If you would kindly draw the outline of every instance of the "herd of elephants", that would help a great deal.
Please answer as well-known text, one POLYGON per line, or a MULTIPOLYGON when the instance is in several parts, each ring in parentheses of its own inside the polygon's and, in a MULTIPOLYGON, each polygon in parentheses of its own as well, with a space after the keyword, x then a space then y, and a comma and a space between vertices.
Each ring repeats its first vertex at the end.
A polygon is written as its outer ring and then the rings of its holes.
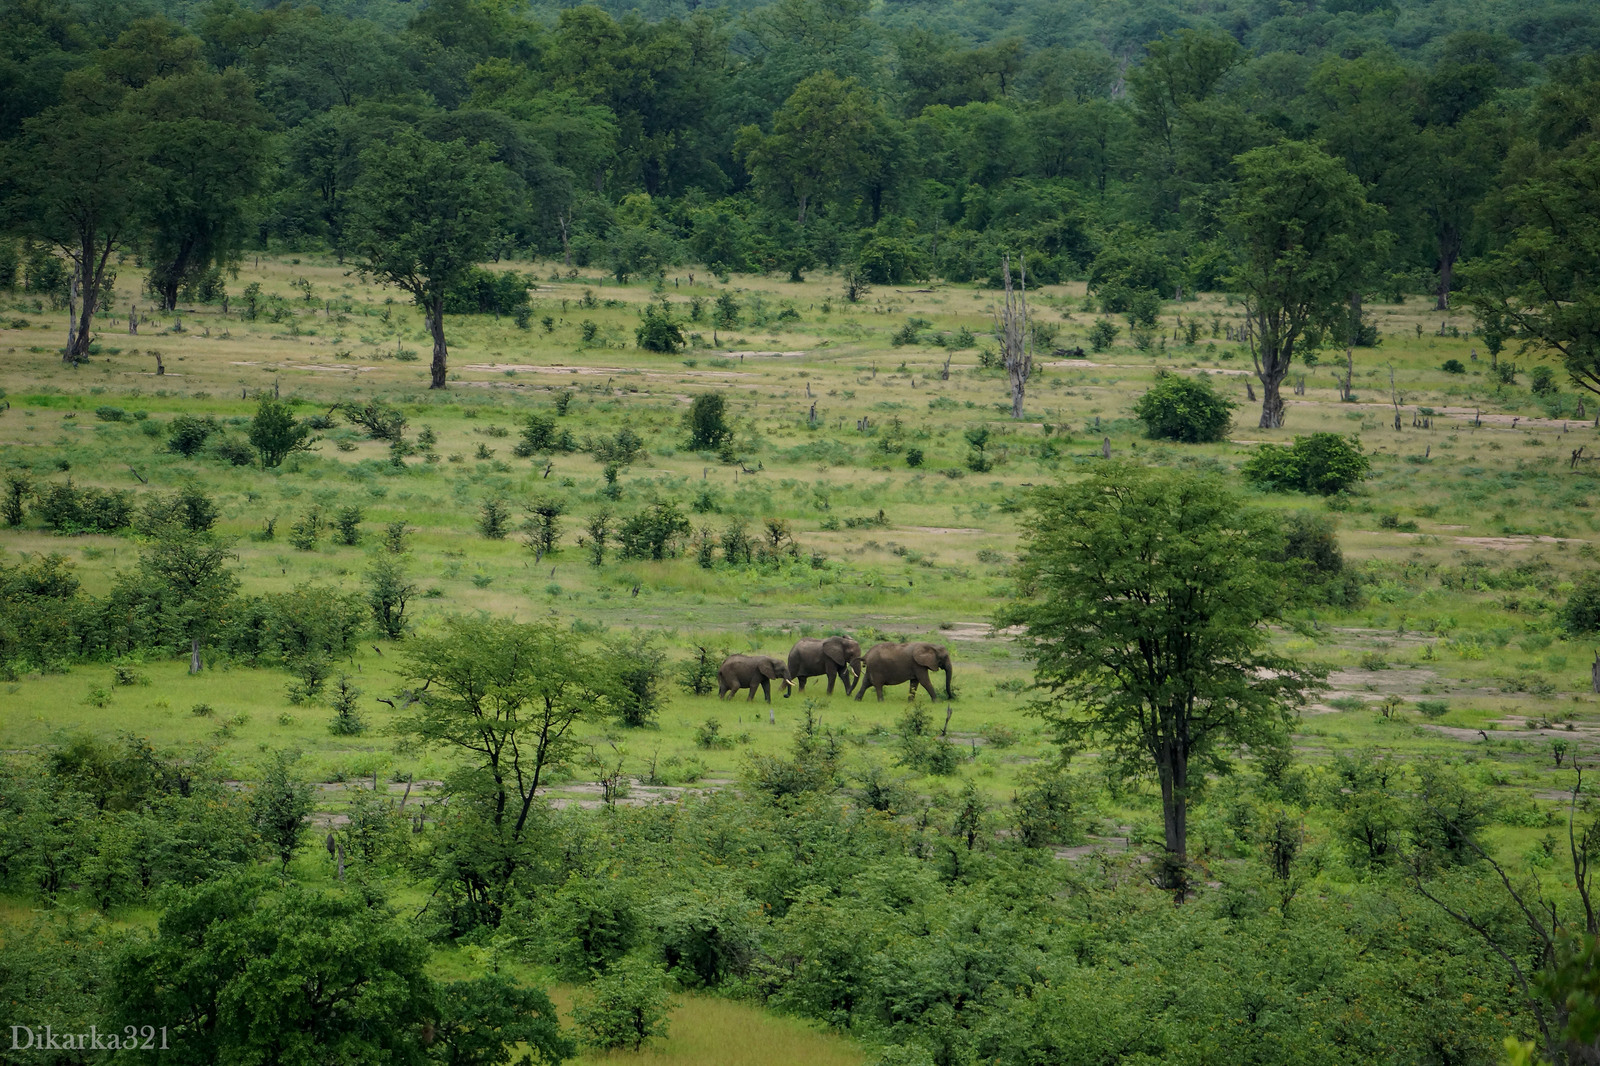
POLYGON ((843 677, 846 694, 853 692, 859 702, 869 687, 874 688, 881 703, 884 699, 884 687, 908 682, 912 697, 920 684, 934 700, 938 698, 930 679, 930 670, 944 670, 945 699, 953 699, 951 658, 945 646, 925 642, 877 643, 863 655, 858 642, 844 635, 825 638, 802 638, 791 648, 787 660, 760 654, 736 654, 728 656, 718 669, 719 699, 735 695, 742 689, 749 689, 748 701, 753 701, 758 685, 769 704, 771 681, 781 681, 788 697, 797 683, 803 693, 808 677, 827 677, 827 691, 831 696, 836 679, 843 677))

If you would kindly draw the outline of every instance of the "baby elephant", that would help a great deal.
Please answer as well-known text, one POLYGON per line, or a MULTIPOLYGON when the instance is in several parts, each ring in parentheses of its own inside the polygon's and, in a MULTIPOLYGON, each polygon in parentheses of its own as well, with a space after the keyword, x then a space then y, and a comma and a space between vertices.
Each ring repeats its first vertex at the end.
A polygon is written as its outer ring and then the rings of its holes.
POLYGON ((875 688, 879 702, 884 700, 883 687, 910 682, 910 696, 914 697, 919 684, 926 690, 930 698, 938 699, 928 674, 934 669, 942 669, 945 674, 945 699, 953 699, 951 658, 946 647, 925 642, 881 643, 872 647, 865 655, 855 698, 860 702, 869 686, 875 688))
POLYGON ((785 686, 792 684, 786 663, 782 660, 771 656, 734 654, 725 659, 718 670, 719 700, 745 688, 750 690, 747 701, 753 701, 756 689, 760 686, 767 703, 771 702, 770 681, 781 680, 785 686))

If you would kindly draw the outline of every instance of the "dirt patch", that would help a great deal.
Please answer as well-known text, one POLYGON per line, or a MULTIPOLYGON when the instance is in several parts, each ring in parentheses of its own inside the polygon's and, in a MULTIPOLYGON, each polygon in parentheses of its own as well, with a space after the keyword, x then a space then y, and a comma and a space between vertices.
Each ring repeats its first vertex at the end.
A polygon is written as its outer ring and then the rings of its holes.
POLYGON ((977 622, 956 622, 940 629, 941 635, 951 640, 972 641, 984 641, 1018 636, 1024 631, 1019 625, 996 630, 987 623, 977 622))
MULTIPOLYGON (((1581 427, 1589 423, 1567 419, 1553 419, 1490 413, 1484 413, 1474 408, 1447 406, 1433 408, 1433 418, 1459 418, 1469 420, 1476 418, 1480 423, 1521 428, 1567 429, 1575 425, 1581 427)), ((1393 413, 1395 406, 1391 403, 1340 403, 1339 407, 1371 408, 1393 413)), ((1294 405, 1313 405, 1323 407, 1329 406, 1319 401, 1288 399, 1286 403, 1294 405)), ((1418 411, 1415 406, 1400 405, 1401 413, 1410 413, 1418 411)))
POLYGON ((908 526, 903 528, 907 531, 923 532, 933 534, 982 534, 985 530, 969 527, 908 526))
MULTIPOLYGON (((320 363, 312 364, 254 361, 232 361, 229 365, 260 367, 265 369, 282 370, 297 370, 331 372, 346 372, 359 373, 376 371, 378 367, 361 365, 330 363, 320 363)), ((180 376, 169 374, 164 376, 180 376)))

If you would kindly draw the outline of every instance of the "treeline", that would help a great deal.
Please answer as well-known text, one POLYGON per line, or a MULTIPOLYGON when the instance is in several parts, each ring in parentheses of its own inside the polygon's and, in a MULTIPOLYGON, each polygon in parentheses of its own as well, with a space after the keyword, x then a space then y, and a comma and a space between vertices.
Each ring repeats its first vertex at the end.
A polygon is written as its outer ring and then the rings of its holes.
MULTIPOLYGON (((654 21, 580 5, 539 20, 507 4, 454 0, 418 7, 402 29, 287 4, 262 10, 230 0, 185 8, 187 26, 125 6, 11 2, 0 16, 0 126, 10 227, 77 257, 85 292, 105 286, 97 265, 109 248, 135 251, 157 301, 221 294, 215 273, 247 244, 360 251, 352 194, 379 147, 407 131, 430 141, 481 144, 504 176, 508 207, 487 250, 603 265, 623 280, 691 262, 717 270, 789 271, 854 264, 872 281, 997 279, 1001 251, 1026 253, 1032 278, 1090 277, 1108 310, 1123 311, 1131 293, 1177 294, 1221 286, 1231 267, 1221 239, 1240 154, 1286 138, 1319 142, 1359 178, 1394 238, 1365 282, 1375 291, 1451 293, 1456 263, 1497 241, 1497 221, 1479 210, 1508 162, 1588 136, 1595 71, 1587 23, 1552 12, 1545 36, 1470 29, 1425 34, 1428 47, 1407 53, 1382 37, 1317 31, 1316 26, 1378 17, 1359 5, 1329 5, 1300 19, 1300 35, 1170 20, 1134 46, 1032 44, 1019 37, 974 47, 947 33, 883 28, 857 0, 785 0, 738 14, 701 12, 654 21)), ((36 257, 23 273, 51 269, 36 257)))

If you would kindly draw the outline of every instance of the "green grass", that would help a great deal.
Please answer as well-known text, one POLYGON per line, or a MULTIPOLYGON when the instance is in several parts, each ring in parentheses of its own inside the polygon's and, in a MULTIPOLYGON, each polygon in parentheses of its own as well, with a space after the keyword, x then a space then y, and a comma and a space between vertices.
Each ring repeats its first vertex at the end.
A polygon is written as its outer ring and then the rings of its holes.
MULTIPOLYGON (((1529 719, 1574 724, 1574 750, 1592 752, 1597 709, 1588 682, 1589 649, 1554 632, 1553 610, 1596 555, 1592 469, 1567 470, 1569 450, 1597 438, 1590 424, 1558 421, 1524 387, 1494 388, 1468 337, 1439 335, 1443 317, 1421 300, 1374 307, 1384 343, 1355 353, 1357 404, 1340 404, 1328 365, 1308 368, 1284 430, 1259 430, 1243 392, 1248 353, 1210 336, 1212 323, 1238 322, 1237 309, 1215 295, 1168 310, 1206 324, 1198 346, 1141 352, 1120 345, 1084 360, 1046 361, 1029 391, 1026 423, 1011 423, 1003 374, 979 369, 977 351, 888 344, 910 314, 984 337, 992 294, 960 285, 917 294, 879 288, 858 306, 841 300, 836 279, 734 278, 747 323, 712 342, 709 323, 689 323, 700 347, 662 356, 631 347, 638 306, 656 294, 598 278, 539 283, 531 332, 488 318, 451 318, 451 389, 429 393, 421 316, 392 293, 349 276, 327 256, 246 264, 237 281, 286 296, 303 275, 319 295, 282 323, 186 307, 181 334, 160 316, 133 336, 103 320, 100 357, 66 369, 51 352, 65 319, 12 297, 34 327, 0 332, 10 410, 0 417, 0 461, 88 485, 163 492, 193 481, 218 500, 247 590, 283 589, 307 581, 353 591, 386 523, 413 527, 414 619, 424 629, 449 613, 482 611, 577 626, 597 639, 646 630, 678 661, 700 646, 783 654, 798 636, 848 629, 864 642, 919 636, 953 645, 958 693, 949 730, 969 756, 952 779, 917 777, 894 765, 904 689, 883 704, 812 691, 826 726, 847 731, 850 775, 877 761, 923 792, 954 790, 970 774, 994 803, 1008 801, 1022 768, 1054 753, 1037 720, 1026 715, 1028 664, 987 622, 1006 594, 1027 487, 1088 470, 1108 436, 1114 455, 1234 472, 1255 444, 1316 430, 1360 433, 1375 475, 1337 514, 1346 557, 1370 578, 1362 607, 1305 611, 1283 646, 1334 671, 1331 712, 1307 715, 1295 743, 1312 759, 1370 744, 1417 756, 1471 756, 1531 769, 1507 790, 1558 788, 1562 779, 1533 738, 1518 752, 1505 741, 1529 719), (180 413, 216 415, 237 436, 259 393, 276 391, 309 416, 341 400, 382 397, 437 434, 437 464, 416 455, 395 470, 384 445, 339 422, 313 452, 267 472, 170 454, 136 422, 97 422, 94 408, 111 404, 161 423, 180 413), (785 520, 801 550, 801 562, 770 570, 698 567, 692 558, 590 566, 576 539, 589 516, 604 506, 624 516, 660 498, 689 503, 704 494, 711 509, 690 515, 697 529, 785 520), (1129 410, 1158 369, 1216 372, 1219 389, 1241 403, 1230 442, 1186 447, 1143 440, 1129 410), (551 414, 559 391, 574 396, 559 425, 580 439, 629 427, 646 438, 646 454, 619 476, 619 498, 605 496, 601 464, 582 453, 519 460, 512 453, 520 420, 533 411, 551 414), (567 503, 559 551, 537 562, 516 536, 490 542, 475 529, 483 500, 503 495, 513 506, 543 492, 567 503), (681 420, 690 396, 710 388, 727 394, 746 467, 685 451, 681 420), (295 551, 287 528, 310 507, 364 509, 364 543, 295 551), (965 430, 982 421, 993 432, 990 472, 967 470, 965 430), (1374 703, 1391 694, 1406 700, 1395 721, 1381 721, 1374 703), (1397 433, 1388 391, 1391 365, 1406 415, 1397 433), (1429 721, 1416 700, 1447 700, 1448 713, 1429 721), (987 744, 988 726, 1015 733, 1013 746, 987 744), (1432 409, 1433 429, 1411 428, 1411 413, 1432 409), (1437 369, 1449 357, 1468 364, 1465 377, 1437 369), (582 321, 597 323, 598 343, 581 343, 582 321), (906 467, 904 448, 922 449, 924 466, 906 467), (275 540, 251 539, 276 516, 275 540)), ((435 754, 395 751, 385 697, 402 687, 404 646, 365 639, 344 669, 363 690, 369 733, 344 739, 328 733, 329 709, 288 704, 286 671, 223 666, 191 679, 180 662, 146 664, 150 686, 112 687, 109 664, 1 683, 0 746, 27 749, 73 729, 141 732, 162 743, 215 742, 242 779, 275 747, 304 748, 306 772, 334 785, 364 777, 436 780, 447 767, 435 754), (86 701, 96 687, 111 691, 105 707, 86 701), (217 708, 211 719, 189 714, 196 702, 217 708)), ((737 778, 746 755, 783 749, 805 700, 724 703, 675 693, 653 730, 597 727, 588 742, 621 745, 633 771, 696 759, 709 786, 737 778), (743 743, 700 751, 693 733, 711 715, 743 743)), ((140 550, 129 537, 61 537, 31 525, 0 533, 4 553, 62 552, 91 591, 103 591, 140 550)), ((1078 282, 1039 291, 1034 311, 1062 323, 1061 345, 1081 345, 1095 316, 1077 311, 1084 289, 1078 282)), ((724 286, 668 277, 663 294, 685 314, 691 293, 713 298, 724 286)), ((1322 499, 1264 495, 1266 508, 1325 510, 1322 499)), ((589 803, 580 769, 551 793, 589 803)), ((1148 793, 1105 821, 1150 815, 1148 793)), ((112 311, 137 299, 126 280, 112 311)), ((507 264, 546 277, 549 265, 507 264)))

